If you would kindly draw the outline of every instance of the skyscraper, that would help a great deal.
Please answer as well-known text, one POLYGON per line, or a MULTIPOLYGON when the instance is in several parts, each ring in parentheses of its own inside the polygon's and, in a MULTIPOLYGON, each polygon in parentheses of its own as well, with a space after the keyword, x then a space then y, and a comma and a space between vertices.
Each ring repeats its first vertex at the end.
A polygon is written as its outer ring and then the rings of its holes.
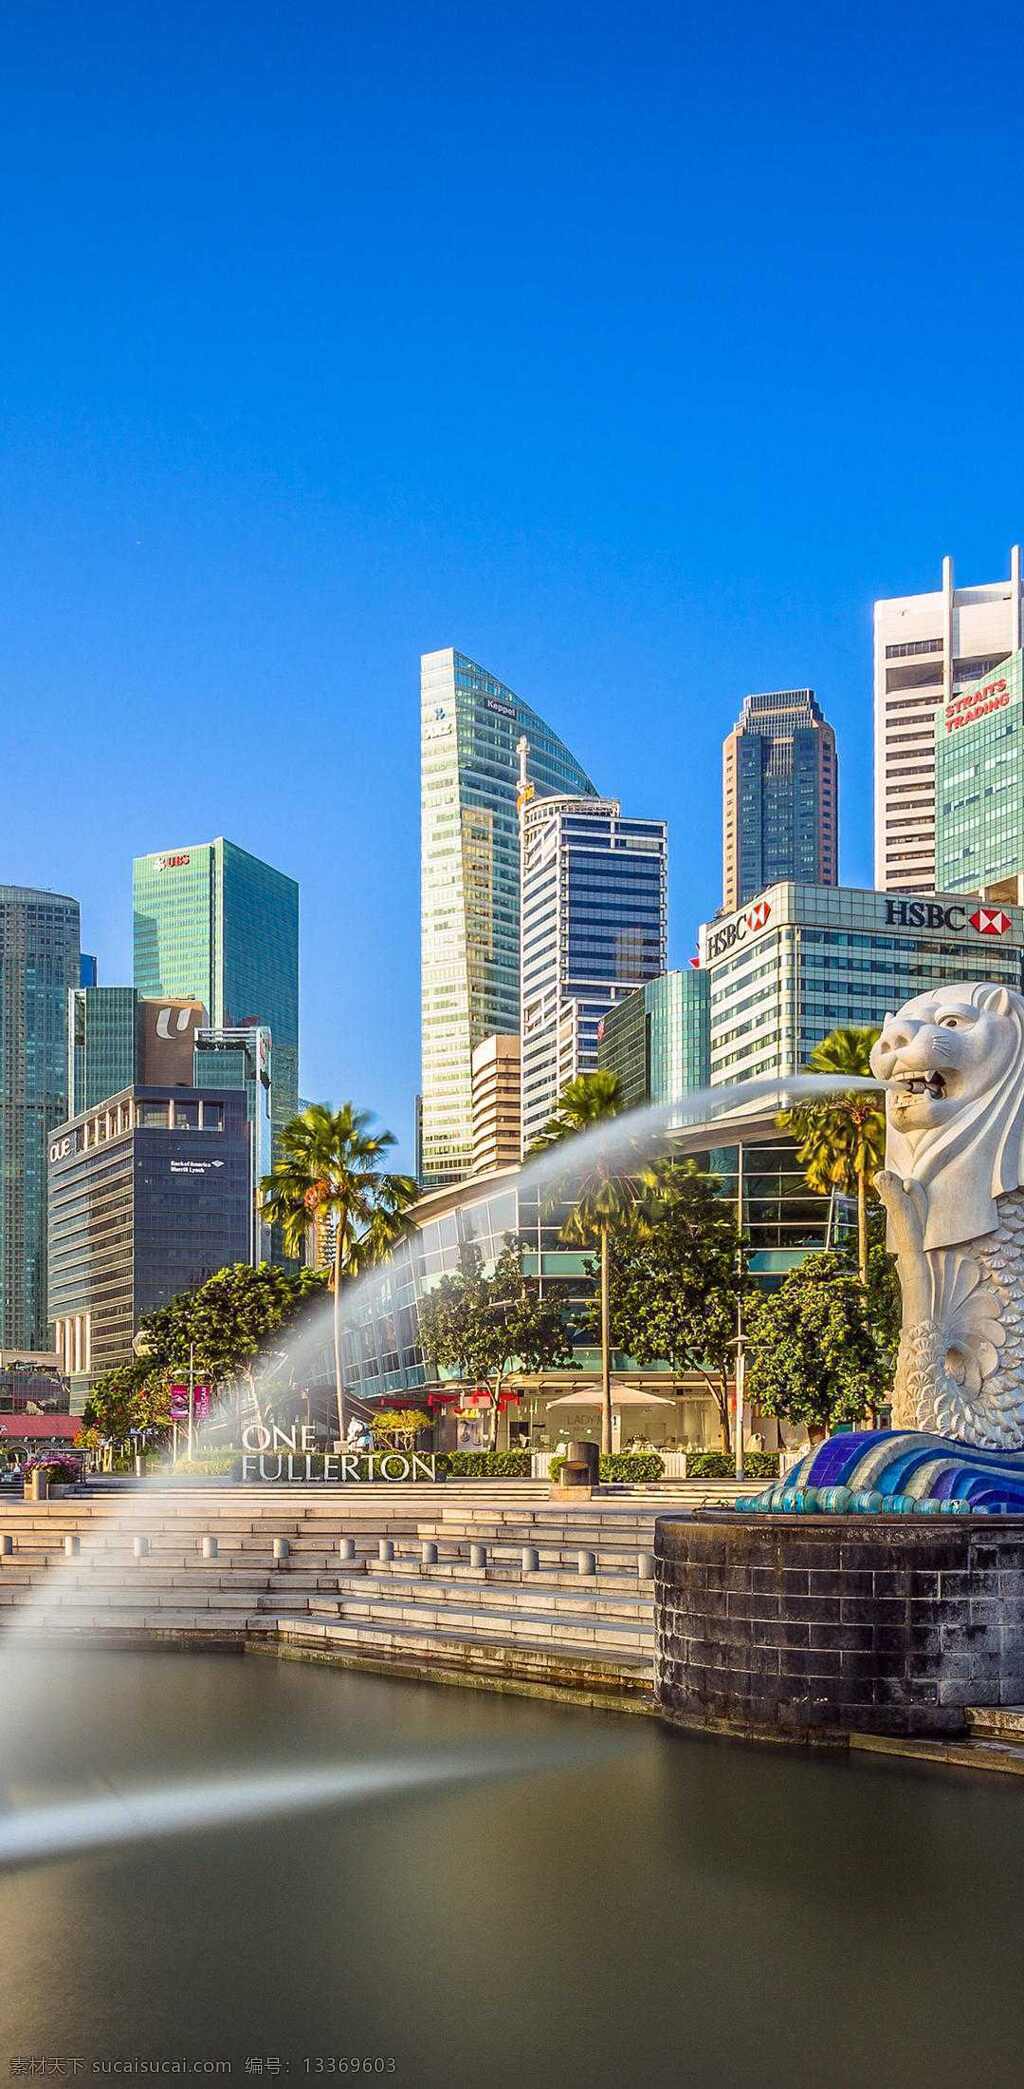
POLYGON ((527 1152, 556 1105, 567 1082, 598 1067, 598 1031, 609 1010, 628 993, 665 970, 667 941, 667 829, 664 821, 623 818, 618 800, 565 796, 531 799, 524 791, 522 814, 521 1022, 523 1153, 527 1152))
POLYGON ((80 914, 77 900, 47 891, 0 885, 0 1348, 47 1349, 46 1218, 47 1157, 50 1135, 67 1116, 67 1011, 69 990, 78 984, 80 965, 80 914))
POLYGON ((180 847, 134 860, 134 975, 136 991, 147 998, 193 997, 204 1004, 213 1028, 268 1026, 273 1036, 275 1130, 295 1114, 298 1104, 298 887, 294 880, 221 837, 208 844, 180 847))
POLYGON ((1011 548, 1009 579, 974 587, 955 588, 952 559, 943 559, 941 588, 932 592, 877 601, 874 610, 875 883, 882 890, 927 892, 937 883, 935 836, 935 711, 958 691, 984 677, 1024 644, 1024 606, 1020 546, 1011 548))
POLYGON ((594 785, 568 750, 539 716, 500 681, 451 648, 425 655, 421 664, 421 994, 422 1046, 421 1169, 423 1182, 436 1186, 468 1176, 473 1164, 472 1055, 477 1045, 496 1032, 517 1032, 519 1025, 519 920, 518 741, 524 733, 530 742, 529 782, 537 796, 560 792, 594 796, 594 785))
POLYGON ((598 1067, 616 1074, 619 1081, 622 1107, 628 1110, 647 1103, 670 1103, 708 1084, 710 1077, 710 981, 707 972, 693 967, 665 972, 631 993, 609 1011, 598 1030, 598 1067))
POLYGON ((1019 903, 1024 894, 1024 655, 1020 651, 936 710, 936 845, 937 881, 943 891, 983 892, 997 902, 1019 903))
POLYGON ((102 986, 91 984, 74 987, 68 995, 68 1053, 66 1118, 71 1118, 98 1105, 134 1082, 136 1075, 136 993, 134 987, 122 985, 102 986))
POLYGON ((743 702, 739 719, 723 744, 723 911, 733 911, 771 883, 786 878, 833 885, 838 879, 838 769, 834 731, 825 719, 811 689, 798 689, 748 695, 743 702))

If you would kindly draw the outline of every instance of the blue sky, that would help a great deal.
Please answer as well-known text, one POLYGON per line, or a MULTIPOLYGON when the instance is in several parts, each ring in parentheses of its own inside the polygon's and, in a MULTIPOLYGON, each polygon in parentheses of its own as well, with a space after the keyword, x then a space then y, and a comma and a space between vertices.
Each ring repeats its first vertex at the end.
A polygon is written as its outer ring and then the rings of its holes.
POLYGON ((720 742, 748 689, 812 683, 840 736, 843 879, 870 883, 870 607, 873 596, 936 585, 945 550, 965 583, 998 576, 1022 531, 1020 146, 1015 92, 1021 33, 1009 9, 634 6, 216 5, 18 4, 6 9, 0 99, 3 319, 0 352, 0 878, 75 892, 106 981, 129 976, 131 854, 226 833, 302 882, 304 1091, 376 1106, 409 1153, 418 1064, 418 652, 453 642, 503 677, 560 730, 603 788, 672 823, 671 956, 685 962, 696 925, 719 901, 720 742))

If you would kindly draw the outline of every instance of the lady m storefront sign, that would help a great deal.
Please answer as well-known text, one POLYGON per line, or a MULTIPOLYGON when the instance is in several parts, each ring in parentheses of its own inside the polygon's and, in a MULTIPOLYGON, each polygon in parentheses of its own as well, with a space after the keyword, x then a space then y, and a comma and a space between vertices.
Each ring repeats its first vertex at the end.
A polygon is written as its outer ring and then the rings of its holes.
POLYGON ((257 1424, 242 1430, 241 1482, 327 1482, 365 1484, 372 1482, 438 1484, 436 1455, 411 1452, 372 1452, 326 1453, 318 1449, 314 1430, 308 1425, 288 1430, 257 1424))

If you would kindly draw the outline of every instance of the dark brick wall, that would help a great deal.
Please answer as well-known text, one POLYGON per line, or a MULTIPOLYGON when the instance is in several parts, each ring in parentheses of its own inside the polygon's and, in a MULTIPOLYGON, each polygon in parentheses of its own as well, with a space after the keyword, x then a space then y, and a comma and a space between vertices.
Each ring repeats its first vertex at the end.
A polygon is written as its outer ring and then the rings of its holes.
POLYGON ((656 1528, 656 1693, 665 1717, 680 1724, 745 1732, 778 1739, 827 1739, 854 1730, 922 1735, 960 1732, 967 1705, 1024 1704, 1024 1517, 919 1518, 893 1516, 797 1517, 702 1512, 695 1517, 659 1518, 656 1528))

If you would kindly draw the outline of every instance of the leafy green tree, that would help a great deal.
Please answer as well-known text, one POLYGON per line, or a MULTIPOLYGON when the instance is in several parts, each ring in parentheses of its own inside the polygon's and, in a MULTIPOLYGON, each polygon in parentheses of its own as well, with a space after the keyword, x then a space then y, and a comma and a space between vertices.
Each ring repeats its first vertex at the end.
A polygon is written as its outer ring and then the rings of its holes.
POLYGON ((283 1340, 311 1300, 323 1295, 324 1275, 304 1269, 292 1274, 266 1262, 256 1266, 236 1262, 215 1273, 194 1290, 179 1294, 164 1306, 143 1317, 139 1332, 145 1347, 144 1369, 147 1375, 187 1374, 191 1353, 197 1379, 215 1388, 237 1379, 246 1384, 257 1416, 263 1421, 257 1367, 284 1348, 283 1340))
POLYGON ((538 1155, 563 1145, 567 1148, 565 1170, 552 1186, 553 1195, 571 1203, 570 1214, 561 1231, 565 1243, 598 1246, 598 1326, 601 1352, 602 1452, 612 1452, 611 1356, 612 1352, 610 1270, 612 1234, 629 1226, 642 1231, 646 1162, 638 1142, 623 1128, 611 1137, 590 1139, 574 1152, 575 1143, 583 1134, 605 1131, 623 1110, 619 1077, 606 1069, 579 1075, 564 1088, 557 1109, 543 1129, 531 1152, 538 1155))
POLYGON ((868 1302, 857 1272, 843 1253, 822 1252, 813 1254, 788 1275, 778 1290, 760 1297, 749 1312, 747 1340, 747 1384, 753 1401, 762 1411, 789 1423, 806 1423, 813 1441, 840 1423, 856 1422, 881 1394, 882 1364, 870 1323, 868 1302))
POLYGON ((538 1295, 536 1284, 523 1273, 521 1244, 507 1240, 490 1277, 483 1273, 479 1251, 474 1247, 463 1250, 461 1270, 444 1277, 420 1305, 420 1340, 437 1371, 453 1372, 467 1385, 486 1387, 489 1396, 491 1448, 496 1448, 501 1391, 513 1368, 525 1372, 573 1366, 572 1344, 557 1304, 538 1295))
MULTIPOLYGON (((884 1165, 885 1137, 885 1112, 879 1094, 864 1090, 853 1090, 816 1101, 809 1101, 779 1115, 779 1126, 796 1138, 798 1154, 810 1189, 827 1194, 833 1189, 856 1198, 858 1215, 858 1266, 862 1285, 868 1283, 868 1198, 873 1175, 884 1165)), ((836 1077, 872 1075, 868 1056, 880 1032, 870 1027, 837 1027, 812 1050, 807 1070, 836 1077)))
POLYGON ((156 1435, 162 1435, 170 1428, 170 1401, 169 1386, 165 1375, 149 1361, 134 1360, 100 1375, 94 1382, 83 1412, 83 1421, 88 1438, 91 1432, 119 1446, 128 1442, 133 1431, 144 1429, 156 1435))
POLYGON ((380 1410, 373 1416, 372 1431, 374 1439, 399 1452, 410 1452, 414 1450, 417 1434, 430 1426, 430 1418, 425 1412, 412 1408, 405 1409, 380 1410))
POLYGON ((257 1194, 262 1212, 271 1223, 280 1225, 286 1250, 298 1256, 311 1244, 313 1263, 320 1268, 326 1260, 328 1239, 332 1238, 330 1286, 333 1296, 333 1339, 339 1441, 345 1440, 345 1401, 341 1330, 342 1283, 389 1255, 409 1228, 408 1208, 418 1193, 413 1179, 383 1170, 383 1157, 396 1141, 390 1131, 371 1132, 372 1115, 345 1102, 336 1112, 321 1104, 312 1105, 285 1125, 279 1137, 279 1156, 269 1176, 263 1178, 257 1194))
POLYGON ((676 1373, 699 1373, 715 1401, 723 1449, 730 1450, 729 1388, 734 1372, 740 1304, 749 1294, 745 1242, 736 1230, 734 1209, 708 1176, 691 1161, 667 1161, 651 1171, 645 1227, 612 1234, 610 1264, 610 1310, 619 1345, 640 1365, 665 1360, 676 1373))

